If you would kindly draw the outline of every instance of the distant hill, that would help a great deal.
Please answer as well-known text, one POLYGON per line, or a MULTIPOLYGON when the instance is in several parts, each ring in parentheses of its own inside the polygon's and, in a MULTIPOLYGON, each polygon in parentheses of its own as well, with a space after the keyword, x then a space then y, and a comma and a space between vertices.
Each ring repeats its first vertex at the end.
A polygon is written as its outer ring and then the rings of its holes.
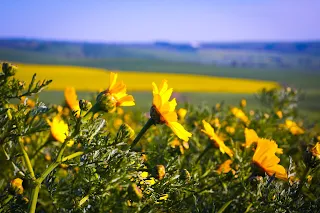
POLYGON ((70 60, 108 59, 117 58, 153 60, 177 62, 203 64, 219 66, 251 68, 274 68, 299 69, 320 70, 320 42, 316 41, 312 42, 251 42, 217 43, 175 43, 163 41, 157 41, 153 43, 98 43, 80 42, 58 41, 49 41, 33 39, 0 39, 0 60, 13 60, 34 63, 38 60, 32 59, 32 55, 41 55, 42 60, 55 63, 55 59, 70 60))

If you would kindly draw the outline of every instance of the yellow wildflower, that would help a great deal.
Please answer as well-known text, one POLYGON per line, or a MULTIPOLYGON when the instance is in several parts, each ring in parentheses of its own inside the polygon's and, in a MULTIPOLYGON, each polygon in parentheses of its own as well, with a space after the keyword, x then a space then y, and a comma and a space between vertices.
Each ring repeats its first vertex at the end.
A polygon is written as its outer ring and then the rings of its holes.
POLYGON ((248 123, 249 119, 248 118, 242 110, 236 107, 233 107, 231 110, 231 111, 235 116, 236 117, 243 121, 244 123, 248 123))
POLYGON ((186 141, 181 142, 179 139, 176 138, 170 142, 169 141, 169 145, 173 148, 179 147, 180 152, 182 153, 180 154, 184 154, 184 150, 187 149, 189 149, 189 143, 186 141))
POLYGON ((235 171, 229 166, 234 162, 230 159, 227 160, 223 163, 221 164, 217 170, 218 174, 224 173, 228 173, 228 172, 232 171, 233 174, 235 174, 235 171))
POLYGON ((213 123, 214 127, 219 128, 221 126, 220 122, 218 118, 215 118, 213 121, 213 123))
POLYGON ((285 121, 285 125, 293 135, 297 135, 304 134, 304 130, 297 125, 294 121, 286 119, 288 120, 285 121))
MULTIPOLYGON (((31 108, 35 107, 35 101, 34 101, 29 98, 28 98, 26 102, 26 105, 31 108)), ((21 101, 19 102, 24 103, 26 99, 26 98, 24 95, 22 98, 21 96, 21 101)))
POLYGON ((231 126, 227 126, 226 129, 227 132, 232 135, 233 134, 235 133, 235 128, 231 126))
POLYGON ((11 186, 17 194, 22 194, 24 191, 24 189, 22 185, 23 180, 19 178, 15 178, 15 179, 11 181, 11 186))
POLYGON ((146 184, 150 185, 154 185, 156 183, 154 178, 153 177, 147 180, 145 180, 146 184))
POLYGON ((148 177, 149 173, 145 171, 140 173, 140 177, 144 179, 148 177))
POLYGON ((242 107, 246 107, 247 103, 246 99, 242 99, 240 103, 241 108, 242 107))
POLYGON ((76 113, 75 114, 78 118, 80 115, 80 110, 79 101, 78 101, 76 92, 74 87, 66 87, 64 93, 65 99, 67 104, 72 111, 76 113))
MULTIPOLYGON (((48 120, 47 121, 51 128, 51 134, 54 139, 62 143, 64 142, 67 137, 69 133, 68 125, 58 116, 55 116, 52 121, 48 120)), ((73 141, 69 141, 71 142, 68 142, 68 146, 72 146, 73 145, 73 141)))
POLYGON ((164 177, 166 173, 165 168, 163 165, 158 165, 156 166, 157 174, 156 175, 159 180, 162 180, 164 177))
POLYGON ((281 120, 283 117, 283 115, 282 110, 281 112, 280 110, 276 112, 276 114, 281 120))
MULTIPOLYGON (((260 139, 260 138, 255 131, 256 130, 250 129, 245 128, 245 136, 246 140, 245 147, 247 148, 251 146, 253 142, 254 143, 257 143, 260 139)), ((278 148, 278 146, 275 141, 271 140, 271 142, 275 144, 277 148, 276 151, 277 154, 283 154, 283 150, 282 148, 278 148)))
POLYGON ((181 108, 177 111, 178 117, 179 115, 180 120, 184 120, 185 117, 187 113, 187 110, 183 108, 181 108))
POLYGON ((167 200, 169 196, 168 194, 164 194, 158 199, 161 200, 167 200))
POLYGON ((320 142, 317 142, 315 146, 311 148, 311 152, 313 155, 314 156, 320 159, 320 142))
POLYGON ((279 165, 280 160, 275 154, 278 148, 276 143, 273 141, 265 139, 259 139, 257 143, 257 147, 253 156, 253 163, 254 163, 262 169, 270 176, 276 175, 274 176, 276 177, 285 180, 288 178, 287 173, 285 169, 282 165, 279 165))
POLYGON ((173 89, 172 88, 168 89, 168 85, 166 80, 164 80, 158 89, 157 85, 154 82, 152 83, 153 87, 153 106, 151 110, 151 116, 155 123, 164 123, 171 128, 174 133, 181 139, 187 142, 192 135, 192 134, 185 130, 183 126, 179 123, 177 121, 177 113, 175 112, 175 108, 177 104, 176 100, 175 98, 170 101, 169 100, 173 91, 173 89))
POLYGON ((227 154, 231 157, 233 157, 233 152, 230 148, 226 146, 222 140, 218 137, 214 131, 214 130, 211 125, 204 120, 202 121, 203 123, 204 129, 200 130, 209 136, 212 141, 213 141, 215 146, 219 148, 222 153, 226 153, 227 154))
POLYGON ((126 93, 126 85, 122 82, 116 82, 117 80, 118 74, 111 72, 110 75, 110 84, 108 89, 100 93, 97 98, 97 103, 101 109, 108 112, 112 112, 115 111, 116 107, 121 106, 134 106, 135 104, 133 96, 126 93))

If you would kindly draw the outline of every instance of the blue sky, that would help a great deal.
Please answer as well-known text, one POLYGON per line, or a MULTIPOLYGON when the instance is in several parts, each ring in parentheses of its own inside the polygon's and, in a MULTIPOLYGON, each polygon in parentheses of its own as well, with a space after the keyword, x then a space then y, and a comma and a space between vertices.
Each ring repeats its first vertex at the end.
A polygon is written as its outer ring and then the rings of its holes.
POLYGON ((0 37, 18 37, 63 40, 115 42, 134 42, 164 40, 185 42, 210 41, 282 41, 305 40, 320 40, 320 29, 319 25, 320 15, 320 0, 195 0, 91 0, 0 0, 1 15, 0 22, 1 26, 0 37))

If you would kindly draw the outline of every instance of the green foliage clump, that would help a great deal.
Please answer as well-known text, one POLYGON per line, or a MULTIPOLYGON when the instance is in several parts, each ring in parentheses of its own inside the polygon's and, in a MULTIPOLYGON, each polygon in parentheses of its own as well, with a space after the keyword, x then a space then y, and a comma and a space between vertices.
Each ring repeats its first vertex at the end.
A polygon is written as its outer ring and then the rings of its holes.
POLYGON ((153 125, 142 135, 140 140, 134 139, 134 132, 139 132, 148 118, 145 114, 131 111, 125 112, 119 107, 115 112, 102 113, 86 100, 80 100, 80 113, 70 110, 66 104, 62 106, 51 105, 47 106, 38 100, 31 100, 52 81, 39 81, 35 84, 36 74, 29 85, 14 78, 17 67, 3 62, 0 78, 0 161, 1 166, 0 181, 0 212, 174 212, 317 212, 320 208, 320 189, 319 154, 315 146, 320 140, 320 130, 318 124, 300 118, 298 104, 298 92, 290 88, 260 92, 258 97, 266 107, 256 110, 251 110, 243 99, 238 106, 226 106, 222 103, 218 103, 214 106, 202 105, 197 106, 186 104, 184 110, 188 114, 178 113, 178 120, 192 135, 189 141, 182 141, 165 125, 153 125), (285 181, 257 170, 252 160, 256 149, 255 144, 245 148, 246 139, 245 133, 246 129, 254 129, 259 137, 274 140, 283 151, 279 156, 281 165, 285 167, 288 177, 285 181), (203 131, 203 120, 212 125, 216 135, 233 151, 233 157, 223 153, 203 131), (227 161, 229 166, 222 167, 227 161))

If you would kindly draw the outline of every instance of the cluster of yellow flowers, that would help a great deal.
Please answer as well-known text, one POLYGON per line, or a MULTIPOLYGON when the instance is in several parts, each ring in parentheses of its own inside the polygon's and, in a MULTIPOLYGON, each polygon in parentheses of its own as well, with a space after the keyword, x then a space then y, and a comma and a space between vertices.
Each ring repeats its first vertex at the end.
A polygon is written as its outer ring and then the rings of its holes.
MULTIPOLYGON (((153 82, 152 84, 153 88, 153 101, 151 118, 152 118, 155 124, 165 124, 172 129, 172 130, 178 137, 184 141, 188 141, 192 134, 185 130, 183 126, 178 121, 178 116, 175 110, 177 104, 176 99, 169 100, 172 94, 173 90, 172 88, 168 88, 168 84, 166 80, 164 80, 158 89, 157 85, 153 82)), ((110 83, 109 87, 98 95, 96 102, 96 111, 114 112, 118 106, 132 106, 136 104, 132 95, 128 95, 126 91, 126 85, 122 82, 117 82, 118 74, 111 72, 110 77, 110 83)), ((69 133, 68 125, 63 120, 59 114, 51 120, 46 120, 51 127, 51 134, 55 140, 63 143, 67 137, 69 133)), ((72 87, 67 87, 64 93, 66 102, 69 108, 73 111, 75 116, 78 117, 82 115, 82 111, 75 89, 72 87)), ((179 116, 184 118, 186 112, 179 111, 179 116)), ((72 141, 67 144, 72 147, 72 141)))
MULTIPOLYGON (((167 81, 163 80, 159 87, 154 82, 152 83, 153 91, 153 100, 150 115, 151 124, 166 124, 175 134, 179 139, 174 139, 168 144, 172 147, 178 147, 183 155, 185 149, 189 148, 188 140, 193 135, 186 130, 178 121, 178 119, 183 122, 188 110, 181 108, 176 112, 175 110, 177 103, 175 98, 170 100, 173 90, 172 88, 169 88, 167 81)), ((252 158, 253 163, 270 176, 274 176, 281 179, 285 180, 289 177, 284 167, 279 164, 280 160, 275 154, 282 154, 284 150, 280 149, 275 141, 259 137, 256 132, 252 129, 245 128, 245 140, 244 147, 249 148, 254 144, 255 146, 252 158)), ((110 72, 110 83, 109 87, 98 95, 95 106, 93 106, 89 112, 94 108, 104 111, 109 112, 114 112, 118 106, 133 106, 135 103, 133 96, 127 94, 126 89, 126 85, 122 82, 117 82, 118 74, 110 72)), ((221 152, 226 154, 231 158, 219 166, 217 173, 226 173, 231 171, 235 174, 235 170, 231 168, 232 160, 234 156, 234 150, 225 145, 223 137, 217 135, 213 127, 203 119, 203 128, 201 131, 209 137, 213 146, 217 147, 221 152)), ((51 127, 51 134, 55 140, 63 143, 68 136, 69 132, 68 126, 58 115, 48 122, 51 127)), ((73 87, 68 87, 65 91, 65 95, 66 103, 73 112, 76 117, 85 116, 81 111, 83 110, 77 99, 77 95, 73 87)), ((250 122, 249 118, 242 110, 246 105, 246 101, 243 99, 240 104, 241 108, 234 107, 230 110, 235 117, 239 119, 247 126, 250 122)), ((282 127, 287 129, 294 135, 303 134, 304 130, 291 120, 286 120, 282 127)), ((319 142, 312 150, 315 154, 319 156, 320 150, 319 142)), ((227 125, 226 130, 231 135, 235 133, 235 128, 227 125)), ((220 120, 216 118, 214 123, 216 127, 221 127, 220 120)), ((275 112, 279 118, 282 118, 282 111, 275 112)), ((72 146, 72 141, 67 145, 72 146)))

